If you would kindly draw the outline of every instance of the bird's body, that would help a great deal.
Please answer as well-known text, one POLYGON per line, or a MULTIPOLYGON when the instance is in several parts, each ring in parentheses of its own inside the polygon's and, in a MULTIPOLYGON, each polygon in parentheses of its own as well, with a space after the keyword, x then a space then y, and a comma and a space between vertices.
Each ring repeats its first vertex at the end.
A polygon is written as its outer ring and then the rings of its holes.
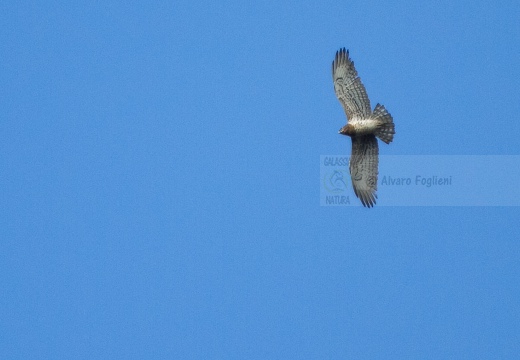
POLYGON ((354 119, 349 121, 348 124, 343 127, 339 132, 346 135, 350 136, 354 136, 367 135, 374 134, 378 127, 378 122, 370 118, 366 119, 354 119))
POLYGON ((371 207, 376 203, 376 198, 378 170, 378 145, 376 137, 388 144, 392 141, 395 131, 393 119, 384 106, 377 104, 372 112, 365 88, 357 74, 353 62, 349 57, 349 53, 343 48, 336 53, 335 59, 332 64, 332 72, 335 93, 343 107, 347 117, 347 124, 340 129, 339 133, 352 137, 352 153, 349 166, 354 191, 364 206, 371 207))

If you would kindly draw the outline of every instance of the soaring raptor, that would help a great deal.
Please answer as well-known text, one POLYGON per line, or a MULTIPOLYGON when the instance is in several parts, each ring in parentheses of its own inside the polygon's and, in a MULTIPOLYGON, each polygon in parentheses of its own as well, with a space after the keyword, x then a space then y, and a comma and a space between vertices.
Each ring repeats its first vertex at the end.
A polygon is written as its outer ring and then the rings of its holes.
POLYGON ((372 207, 376 202, 376 197, 378 170, 378 143, 376 137, 388 144, 393 140, 395 129, 392 116, 387 111, 384 106, 378 103, 372 112, 366 91, 354 67, 354 63, 349 57, 349 52, 343 48, 336 52, 335 58, 332 64, 332 73, 335 93, 345 111, 347 118, 347 124, 340 129, 338 133, 350 136, 352 141, 352 151, 349 166, 354 192, 365 207, 372 207))

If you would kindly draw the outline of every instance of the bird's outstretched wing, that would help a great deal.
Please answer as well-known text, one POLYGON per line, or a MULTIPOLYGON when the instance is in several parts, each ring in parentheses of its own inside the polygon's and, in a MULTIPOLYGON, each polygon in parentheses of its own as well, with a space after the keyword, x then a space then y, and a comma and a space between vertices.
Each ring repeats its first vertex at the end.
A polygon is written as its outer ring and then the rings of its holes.
POLYGON ((378 144, 375 135, 367 135, 365 136, 356 136, 352 137, 352 153, 349 164, 353 187, 356 195, 361 201, 364 206, 369 207, 375 205, 377 197, 376 192, 377 188, 378 168, 378 144))
POLYGON ((369 99, 366 92, 365 88, 357 74, 353 62, 349 57, 349 53, 344 48, 336 52, 335 59, 332 64, 332 73, 334 85, 334 89, 337 97, 341 103, 349 121, 354 117, 362 119, 368 118, 371 114, 371 108, 369 99))

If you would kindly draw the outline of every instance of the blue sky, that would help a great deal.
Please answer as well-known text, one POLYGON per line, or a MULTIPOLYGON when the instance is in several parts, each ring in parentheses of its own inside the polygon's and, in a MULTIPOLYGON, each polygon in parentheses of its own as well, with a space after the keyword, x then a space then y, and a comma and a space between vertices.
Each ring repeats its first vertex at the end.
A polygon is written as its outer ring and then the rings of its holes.
POLYGON ((382 102, 394 117, 397 133, 392 144, 379 147, 384 155, 519 155, 520 5, 513 1, 376 2, 372 1, 270 2, 213 1, 47 2, 3 1, 0 6, 1 100, 0 123, 0 357, 7 359, 232 359, 511 358, 520 351, 519 207, 377 206, 373 208, 320 206, 320 155, 350 155, 350 140, 336 133, 346 120, 333 91, 330 67, 336 50, 347 47, 373 103, 382 102))

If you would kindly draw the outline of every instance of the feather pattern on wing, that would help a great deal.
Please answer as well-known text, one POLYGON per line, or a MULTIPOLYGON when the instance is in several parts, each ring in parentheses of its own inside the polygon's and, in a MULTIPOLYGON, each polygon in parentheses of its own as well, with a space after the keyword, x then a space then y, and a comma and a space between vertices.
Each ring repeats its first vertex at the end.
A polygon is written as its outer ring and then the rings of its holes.
POLYGON ((335 93, 342 105, 349 121, 355 117, 361 119, 368 118, 372 113, 369 99, 364 86, 359 78, 353 62, 349 57, 348 51, 344 48, 336 52, 335 59, 332 64, 332 73, 335 93))
POLYGON ((378 144, 375 135, 368 135, 364 136, 356 136, 352 137, 352 153, 349 164, 353 187, 356 195, 361 201, 364 206, 371 207, 376 203, 377 194, 376 196, 378 173, 378 144))

